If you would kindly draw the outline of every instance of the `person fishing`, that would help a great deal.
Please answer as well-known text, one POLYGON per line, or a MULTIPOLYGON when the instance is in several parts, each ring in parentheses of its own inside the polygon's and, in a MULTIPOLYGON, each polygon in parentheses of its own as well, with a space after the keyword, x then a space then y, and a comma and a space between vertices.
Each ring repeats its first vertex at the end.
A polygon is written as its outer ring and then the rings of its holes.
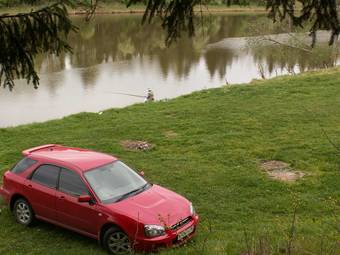
POLYGON ((149 88, 148 88, 146 97, 144 102, 153 102, 155 100, 153 91, 149 88))
POLYGON ((106 93, 122 95, 131 96, 133 97, 144 98, 144 102, 146 103, 147 102, 151 102, 155 101, 154 92, 149 88, 148 88, 146 96, 132 94, 116 92, 112 92, 110 91, 106 92, 106 93))

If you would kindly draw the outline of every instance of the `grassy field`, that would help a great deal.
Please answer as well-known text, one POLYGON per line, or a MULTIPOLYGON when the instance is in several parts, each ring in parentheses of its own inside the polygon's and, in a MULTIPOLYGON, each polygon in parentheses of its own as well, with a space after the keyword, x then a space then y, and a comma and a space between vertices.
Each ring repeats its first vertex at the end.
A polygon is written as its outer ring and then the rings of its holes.
MULTIPOLYGON (((184 247, 166 250, 161 254, 246 254, 254 245, 270 252, 260 254, 340 254, 340 188, 339 152, 328 140, 325 135, 335 144, 340 145, 340 68, 328 71, 305 74, 293 77, 283 77, 265 81, 257 81, 245 86, 226 87, 198 92, 169 101, 135 105, 122 109, 107 110, 101 115, 93 113, 82 113, 58 120, 12 128, 0 129, 0 164, 1 174, 19 159, 21 150, 41 144, 56 143, 93 149, 116 155, 136 169, 144 171, 148 180, 166 187, 186 196, 193 202, 201 217, 201 224, 197 236, 184 247), (302 179, 291 184, 270 179, 260 168, 261 161, 274 159, 288 162, 295 168, 308 174, 302 179), (125 150, 120 144, 124 140, 144 140, 156 145, 152 150, 143 152, 125 150), (292 232, 292 225, 294 208, 296 208, 296 221, 292 232), (288 240, 292 241, 292 253, 286 250, 288 240)), ((48 224, 41 223, 30 229, 16 224, 8 208, 2 204, 0 219, 0 254, 54 254, 58 255, 79 254, 105 254, 93 240, 48 224)))

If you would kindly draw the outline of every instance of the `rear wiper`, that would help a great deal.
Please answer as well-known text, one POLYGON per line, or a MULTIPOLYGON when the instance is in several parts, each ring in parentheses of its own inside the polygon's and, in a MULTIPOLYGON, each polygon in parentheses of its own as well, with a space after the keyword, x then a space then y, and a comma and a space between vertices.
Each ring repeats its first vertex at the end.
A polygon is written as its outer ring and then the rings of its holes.
POLYGON ((149 183, 147 183, 141 187, 131 191, 119 197, 115 202, 118 202, 123 200, 127 198, 136 193, 136 194, 141 192, 145 190, 145 189, 149 187, 149 183))

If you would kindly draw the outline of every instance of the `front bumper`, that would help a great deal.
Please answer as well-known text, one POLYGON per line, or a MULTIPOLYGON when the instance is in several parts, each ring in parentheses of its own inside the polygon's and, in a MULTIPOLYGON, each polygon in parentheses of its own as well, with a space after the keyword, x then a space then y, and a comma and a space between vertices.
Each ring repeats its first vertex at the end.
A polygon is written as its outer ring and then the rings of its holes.
POLYGON ((3 187, 4 186, 0 186, 0 197, 2 197, 8 204, 9 200, 9 192, 6 191, 3 187))
POLYGON ((159 249, 173 246, 177 246, 181 245, 185 243, 189 240, 195 235, 199 221, 199 215, 194 215, 196 216, 192 216, 192 220, 183 226, 176 230, 168 230, 166 234, 166 235, 158 237, 152 238, 148 238, 142 237, 144 238, 137 237, 134 244, 134 249, 138 251, 142 251, 146 252, 155 251, 159 250, 159 249), (194 229, 192 233, 182 239, 178 240, 178 235, 182 232, 194 226, 194 229))

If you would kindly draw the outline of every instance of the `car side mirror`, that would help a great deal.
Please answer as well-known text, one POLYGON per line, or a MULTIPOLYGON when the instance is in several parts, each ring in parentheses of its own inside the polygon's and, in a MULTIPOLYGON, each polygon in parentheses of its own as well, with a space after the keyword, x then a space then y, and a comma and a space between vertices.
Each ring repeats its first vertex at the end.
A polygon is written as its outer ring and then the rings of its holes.
POLYGON ((145 176, 145 175, 144 171, 140 171, 139 174, 140 176, 144 178, 145 176))
POLYGON ((87 195, 81 195, 80 197, 79 195, 78 202, 83 203, 90 203, 92 200, 91 196, 87 195))

